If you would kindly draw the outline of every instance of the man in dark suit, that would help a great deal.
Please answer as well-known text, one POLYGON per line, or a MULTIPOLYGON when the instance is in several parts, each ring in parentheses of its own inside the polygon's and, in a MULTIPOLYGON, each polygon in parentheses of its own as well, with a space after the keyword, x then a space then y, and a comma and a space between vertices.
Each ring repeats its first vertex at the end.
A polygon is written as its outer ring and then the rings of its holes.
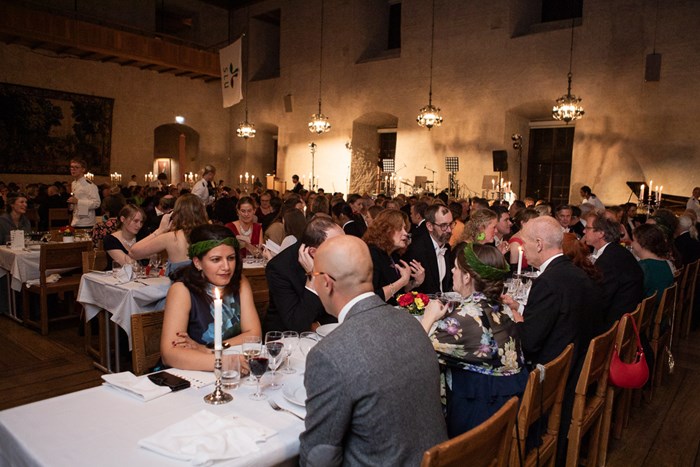
POLYGON ((175 199, 171 194, 161 196, 161 192, 155 196, 159 198, 154 208, 145 210, 146 218, 140 231, 137 236, 141 240, 153 232, 159 227, 164 214, 172 212, 175 203, 175 199))
POLYGON ((584 238, 585 243, 594 248, 592 257, 595 265, 602 273, 603 299, 606 326, 610 326, 624 314, 633 312, 644 297, 644 274, 633 254, 619 244, 620 238, 620 224, 601 215, 595 214, 589 214, 586 218, 586 224, 584 238))
POLYGON ((299 193, 303 188, 303 184, 301 184, 299 180, 299 176, 295 174, 295 175, 292 176, 292 179, 293 187, 291 191, 294 193, 299 193))
POLYGON ((525 224, 521 232, 524 252, 529 264, 539 269, 539 276, 533 281, 525 307, 506 295, 504 301, 513 309, 514 319, 517 323, 526 360, 533 366, 537 364, 545 364, 556 358, 570 342, 575 344, 575 354, 585 354, 590 339, 603 329, 602 316, 595 308, 597 288, 583 270, 575 266, 562 252, 563 231, 561 226, 554 218, 546 216, 533 219, 525 224))
POLYGON ((429 206, 424 202, 420 201, 410 206, 410 214, 409 216, 412 224, 411 233, 414 238, 427 233, 427 228, 425 224, 425 213, 429 206))
POLYGON ((313 269, 313 286, 327 311, 338 318, 340 326, 312 348, 307 357, 304 383, 307 391, 305 430, 300 437, 300 465, 305 466, 369 465, 419 465, 425 450, 448 439, 440 404, 439 369, 433 346, 417 320, 404 311, 393 308, 372 292, 372 264, 367 245, 360 239, 350 236, 340 236, 328 240, 318 249, 313 269))
POLYGON ((452 215, 449 209, 442 205, 431 205, 425 212, 425 223, 428 235, 420 235, 414 236, 403 258, 409 264, 414 260, 419 261, 425 270, 425 280, 416 290, 423 293, 431 294, 452 291, 452 277, 453 257, 448 243, 454 226, 452 215))
POLYGON ((263 325, 265 331, 282 331, 291 330, 299 332, 311 331, 314 323, 321 324, 333 323, 336 319, 326 313, 318 297, 309 286, 311 278, 306 275, 312 271, 316 250, 326 239, 343 234, 342 229, 330 219, 325 217, 319 217, 311 220, 306 227, 300 241, 282 251, 268 263, 265 271, 268 284, 270 301, 263 325))
POLYGON ((508 296, 504 296, 504 301, 512 310, 518 329, 524 356, 529 365, 545 364, 556 358, 570 343, 574 343, 574 351, 562 409, 557 451, 557 465, 562 465, 566 455, 567 436, 573 405, 574 390, 590 340, 604 330, 601 313, 596 308, 598 288, 582 269, 576 266, 562 252, 563 229, 558 220, 548 216, 528 220, 521 232, 524 252, 529 264, 539 269, 539 276, 533 280, 525 307, 508 296))

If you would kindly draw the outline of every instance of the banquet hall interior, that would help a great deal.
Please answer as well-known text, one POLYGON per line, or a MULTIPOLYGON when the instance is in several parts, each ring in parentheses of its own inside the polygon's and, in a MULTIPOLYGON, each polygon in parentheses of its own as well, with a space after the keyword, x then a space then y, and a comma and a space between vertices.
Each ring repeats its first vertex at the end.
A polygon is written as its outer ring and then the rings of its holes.
MULTIPOLYGON (((696 32, 700 1, 685 0, 0 0, 0 100, 12 95, 40 96, 62 110, 63 120, 55 133, 79 131, 81 116, 70 112, 71 101, 95 103, 102 110, 86 160, 97 185, 131 178, 151 183, 163 171, 172 184, 196 180, 208 164, 216 167, 216 179, 229 186, 248 189, 256 178, 269 188, 290 191, 294 174, 310 189, 324 188, 325 192, 409 194, 447 190, 463 197, 488 196, 505 185, 519 198, 548 199, 555 205, 581 203, 580 188, 588 185, 607 205, 640 202, 640 185, 653 186, 669 207, 681 207, 699 184, 700 140, 693 96, 700 96, 700 36, 696 32), (220 50, 239 43, 240 67, 223 64, 220 50), (553 119, 553 107, 569 98, 575 114, 553 119), (240 93, 228 107, 221 97, 234 88, 240 93), (440 115, 426 123, 427 110, 440 115), (241 138, 242 129, 256 133, 241 138)), ((700 384, 698 330, 677 344, 675 370, 652 400, 635 407, 623 437, 612 441, 607 461, 612 466, 700 465, 700 403, 693 392, 700 384)), ((45 337, 3 316, 0 320, 0 410, 100 385, 100 374, 85 351, 75 323, 61 323, 45 337)), ((32 143, 30 134, 23 148, 9 149, 0 142, 0 181, 24 184, 71 180, 66 148, 50 149, 32 143)), ((21 108, 0 108, 7 121, 20 121, 21 108)), ((52 125, 49 110, 36 125, 52 125)))

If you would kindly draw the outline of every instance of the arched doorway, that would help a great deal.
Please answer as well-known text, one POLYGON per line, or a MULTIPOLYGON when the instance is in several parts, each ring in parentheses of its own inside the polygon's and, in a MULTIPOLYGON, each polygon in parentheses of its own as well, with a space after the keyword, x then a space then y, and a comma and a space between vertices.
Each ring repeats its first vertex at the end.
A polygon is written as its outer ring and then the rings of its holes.
POLYGON ((184 174, 191 172, 197 173, 199 168, 196 162, 199 152, 199 133, 188 125, 173 123, 159 126, 154 129, 154 155, 153 170, 154 174, 165 172, 170 182, 175 184, 184 180, 184 174))
POLYGON ((351 145, 351 172, 349 193, 378 192, 378 178, 381 171, 381 158, 393 159, 396 146, 396 130, 398 123, 398 117, 387 113, 379 112, 372 112, 363 115, 353 121, 353 131, 351 145))

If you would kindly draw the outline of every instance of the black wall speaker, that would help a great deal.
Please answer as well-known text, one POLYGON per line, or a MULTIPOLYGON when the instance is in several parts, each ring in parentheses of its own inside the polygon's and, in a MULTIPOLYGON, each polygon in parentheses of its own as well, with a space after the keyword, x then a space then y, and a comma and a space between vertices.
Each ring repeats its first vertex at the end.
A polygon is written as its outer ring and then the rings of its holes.
POLYGON ((493 150, 493 172, 504 172, 508 170, 508 154, 506 150, 493 150))
POLYGON ((293 95, 289 94, 284 96, 284 104, 285 112, 290 113, 293 111, 292 96, 293 95))

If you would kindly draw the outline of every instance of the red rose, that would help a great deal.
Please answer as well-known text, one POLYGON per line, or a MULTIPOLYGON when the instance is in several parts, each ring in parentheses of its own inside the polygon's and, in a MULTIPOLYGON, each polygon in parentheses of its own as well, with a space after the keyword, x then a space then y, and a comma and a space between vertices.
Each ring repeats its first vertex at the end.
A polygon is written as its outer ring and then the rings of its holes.
POLYGON ((428 296, 427 295, 422 293, 418 293, 417 295, 423 302, 426 306, 428 304, 430 300, 428 296))
POLYGON ((400 296, 399 295, 398 302, 399 306, 404 307, 406 307, 412 304, 414 300, 412 294, 408 293, 409 294, 404 294, 400 296))

